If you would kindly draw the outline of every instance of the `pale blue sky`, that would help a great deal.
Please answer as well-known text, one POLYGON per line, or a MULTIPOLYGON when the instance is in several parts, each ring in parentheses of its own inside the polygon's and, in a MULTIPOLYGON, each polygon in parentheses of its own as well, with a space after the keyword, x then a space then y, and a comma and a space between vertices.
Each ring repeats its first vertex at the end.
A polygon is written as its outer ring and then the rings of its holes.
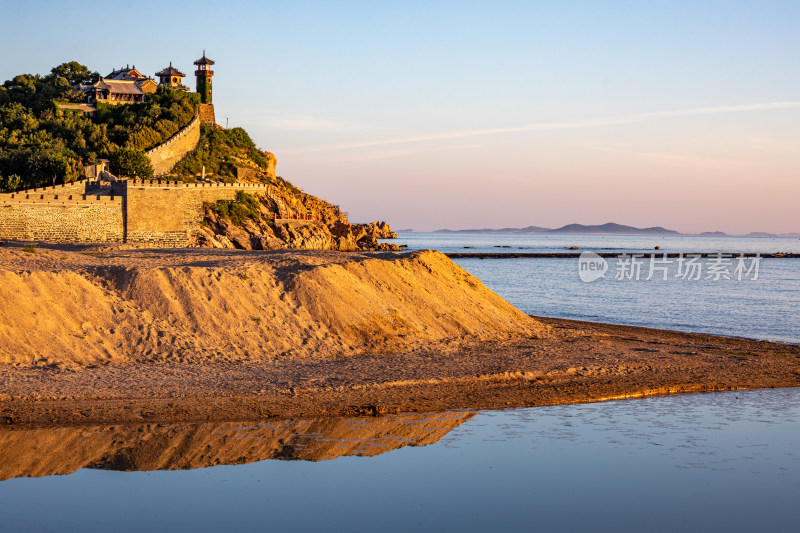
POLYGON ((246 127, 260 147, 277 153, 279 173, 312 193, 342 205, 356 221, 386 218, 394 227, 423 229, 617 222, 641 226, 661 225, 683 231, 800 231, 800 31, 800 1, 353 2, 154 2, 104 3, 92 9, 85 2, 2 1, 0 80, 21 72, 46 73, 53 66, 73 58, 102 73, 131 62, 151 75, 170 62, 190 75, 203 48, 214 61, 217 121, 246 127))

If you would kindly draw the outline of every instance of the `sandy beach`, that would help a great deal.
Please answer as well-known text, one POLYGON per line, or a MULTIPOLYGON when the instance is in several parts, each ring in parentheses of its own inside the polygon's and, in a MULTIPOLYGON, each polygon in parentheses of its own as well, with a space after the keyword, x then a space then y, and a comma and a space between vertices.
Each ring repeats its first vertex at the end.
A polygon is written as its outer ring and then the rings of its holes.
POLYGON ((252 420, 272 418, 371 415, 470 408, 496 408, 582 402, 680 392, 800 386, 800 346, 696 334, 526 316, 438 252, 424 251, 405 254, 349 254, 305 251, 247 252, 44 246, 31 253, 12 243, 0 248, 0 315, 0 422, 13 425, 252 420))

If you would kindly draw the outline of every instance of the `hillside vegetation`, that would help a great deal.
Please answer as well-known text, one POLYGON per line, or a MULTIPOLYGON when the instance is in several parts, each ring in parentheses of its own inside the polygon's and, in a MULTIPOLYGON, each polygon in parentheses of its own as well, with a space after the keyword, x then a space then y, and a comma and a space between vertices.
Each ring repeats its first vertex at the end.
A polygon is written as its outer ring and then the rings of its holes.
POLYGON ((275 177, 275 155, 259 150, 246 131, 239 127, 231 129, 202 125, 200 140, 195 151, 187 155, 171 172, 171 178, 187 181, 197 180, 205 170, 206 177, 222 182, 245 181, 266 182, 275 177), (248 178, 244 179, 237 175, 237 167, 250 170, 248 178))
POLYGON ((0 85, 0 191, 72 182, 83 177, 83 167, 101 158, 116 159, 115 154, 121 150, 140 153, 165 141, 192 120, 199 103, 199 95, 160 86, 156 94, 148 95, 147 103, 136 105, 118 105, 98 104, 95 117, 69 115, 59 116, 55 111, 55 102, 79 102, 84 95, 72 87, 77 84, 94 82, 100 76, 79 63, 72 62, 57 66, 47 75, 20 74, 0 85))

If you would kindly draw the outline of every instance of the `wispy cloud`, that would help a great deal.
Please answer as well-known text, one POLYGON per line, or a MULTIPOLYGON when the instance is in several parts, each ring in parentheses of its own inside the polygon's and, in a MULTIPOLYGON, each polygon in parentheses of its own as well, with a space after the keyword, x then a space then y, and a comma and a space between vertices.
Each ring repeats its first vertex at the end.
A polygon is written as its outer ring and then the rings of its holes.
POLYGON ((514 127, 465 130, 358 142, 314 146, 291 149, 292 153, 304 153, 345 150, 445 140, 513 133, 600 127, 638 123, 662 119, 720 114, 764 111, 800 108, 800 100, 779 102, 694 108, 688 109, 650 112, 575 121, 532 123, 514 127))

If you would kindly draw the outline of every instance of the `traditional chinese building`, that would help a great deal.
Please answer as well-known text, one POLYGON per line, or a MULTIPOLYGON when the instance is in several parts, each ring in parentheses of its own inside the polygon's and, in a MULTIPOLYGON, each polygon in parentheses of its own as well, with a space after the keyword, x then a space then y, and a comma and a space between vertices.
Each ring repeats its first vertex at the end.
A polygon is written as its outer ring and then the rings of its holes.
POLYGON ((124 104, 141 103, 145 102, 145 93, 135 80, 109 80, 101 77, 96 83, 88 87, 86 91, 88 104, 93 105, 99 102, 114 104, 124 104))
POLYGON ((133 81, 141 88, 144 93, 149 94, 156 92, 158 84, 150 77, 145 76, 133 66, 114 70, 111 73, 104 77, 105 80, 120 81, 133 81))
POLYGON ((180 90, 189 91, 189 87, 188 87, 182 83, 182 78, 187 75, 173 67, 170 61, 170 66, 156 73, 159 78, 159 86, 169 86, 180 90))
POLYGON ((198 66, 195 72, 196 80, 196 92, 200 94, 202 104, 212 104, 212 78, 214 73, 211 67, 216 62, 206 57, 204 50, 202 58, 193 63, 198 66))
MULTIPOLYGON (((155 93, 159 86, 168 86, 178 90, 189 91, 189 87, 182 83, 186 74, 175 68, 170 61, 169 66, 156 73, 159 83, 143 74, 134 66, 116 69, 92 85, 75 86, 85 93, 87 107, 57 105, 56 110, 59 114, 70 113, 91 113, 95 110, 91 106, 99 102, 114 104, 146 103, 146 95, 155 93)), ((204 50, 202 58, 193 63, 198 66, 195 72, 197 91, 200 95, 201 104, 199 110, 201 121, 209 125, 216 125, 215 116, 212 100, 212 78, 214 73, 211 67, 216 62, 206 57, 204 50)))

